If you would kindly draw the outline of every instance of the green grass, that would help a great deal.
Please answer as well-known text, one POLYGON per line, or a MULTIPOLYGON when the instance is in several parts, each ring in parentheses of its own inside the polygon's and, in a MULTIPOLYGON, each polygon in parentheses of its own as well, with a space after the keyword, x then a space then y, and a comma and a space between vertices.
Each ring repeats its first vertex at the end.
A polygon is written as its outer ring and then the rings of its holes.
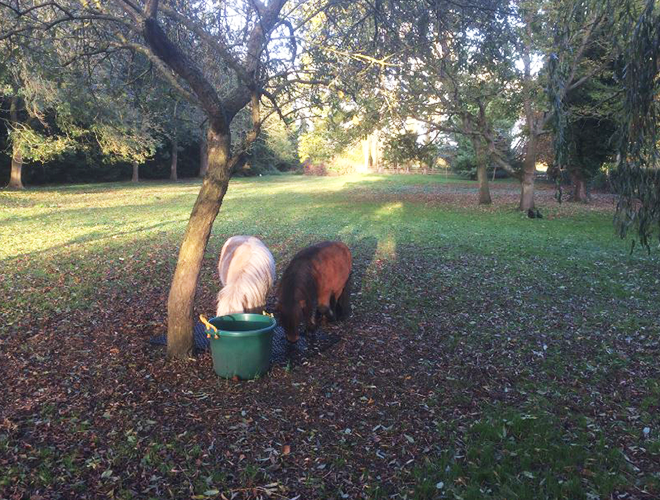
MULTIPOLYGON (((356 294, 355 318, 359 325, 380 328, 387 340, 393 332, 403 332, 417 343, 408 365, 415 378, 434 381, 425 391, 424 405, 437 413, 425 462, 390 473, 390 484, 364 478, 366 495, 380 499, 401 491, 411 498, 607 498, 619 491, 636 498, 659 493, 660 378, 657 355, 660 336, 660 288, 658 251, 629 253, 630 245, 614 236, 611 208, 554 204, 548 194, 539 197, 544 220, 531 220, 515 210, 515 184, 496 182, 494 197, 506 196, 506 202, 477 208, 474 184, 440 176, 367 176, 324 178, 285 176, 233 180, 211 235, 201 278, 199 312, 211 313, 217 286, 214 268, 223 241, 233 234, 258 234, 272 250, 280 273, 292 255, 303 246, 321 239, 343 239, 353 250, 360 281, 356 294), (362 325, 362 318, 376 318, 378 325, 362 325)), ((23 192, 0 192, 0 340, 8 343, 48 319, 65 321, 77 312, 94 311, 132 302, 153 310, 150 326, 163 328, 165 300, 179 244, 200 184, 196 180, 177 183, 110 184, 36 188, 23 192)), ((131 427, 110 435, 114 450, 104 455, 62 454, 47 446, 33 456, 34 474, 18 465, 0 471, 0 487, 18 483, 46 489, 75 481, 81 474, 111 470, 100 482, 129 498, 131 488, 115 475, 126 464, 155 471, 175 484, 178 476, 172 472, 181 462, 190 470, 201 467, 189 486, 200 497, 230 481, 222 469, 200 462, 201 450, 193 436, 163 434, 148 446, 131 427)), ((60 417, 61 406, 44 404, 33 420, 41 425, 66 425, 72 436, 89 436, 93 429, 88 416, 60 417)), ((353 453, 334 435, 317 454, 330 456, 330 468, 340 470, 355 467, 353 453)), ((340 491, 323 479, 326 473, 311 469, 296 472, 319 497, 340 491)), ((246 463, 236 480, 256 487, 282 478, 268 476, 256 463, 246 463)), ((11 354, 47 366, 51 353, 13 342, 11 354)), ((27 453, 0 426, 0 455, 27 453)), ((71 325, 71 333, 94 331, 93 324, 71 325)), ((415 433, 415 425, 406 422, 399 435, 415 433)), ((296 376, 298 368, 287 366, 282 377, 296 376)), ((116 410, 129 423, 132 415, 116 410)), ((228 386, 218 383, 220 393, 228 386)))
MULTIPOLYGON (((208 258, 214 258, 224 238, 237 233, 258 234, 267 241, 274 242, 289 255, 290 245, 322 238, 340 238, 350 242, 368 242, 375 247, 378 258, 393 259, 400 244, 420 245, 425 253, 440 248, 446 259, 470 253, 488 259, 494 256, 502 263, 516 263, 522 272, 533 272, 537 262, 551 262, 567 272, 583 266, 600 272, 598 280, 619 298, 646 292, 631 285, 629 291, 616 269, 606 265, 606 261, 639 262, 639 256, 627 256, 627 245, 614 238, 609 215, 601 212, 577 211, 574 216, 531 223, 509 206, 489 211, 449 206, 429 207, 415 201, 416 191, 401 202, 396 199, 412 187, 422 189, 457 180, 440 176, 373 176, 364 177, 308 178, 286 176, 233 181, 215 225, 208 258)), ((124 272, 140 265, 153 266, 157 264, 170 271, 175 263, 176 251, 198 189, 196 181, 173 185, 161 183, 69 186, 58 188, 38 188, 22 193, 0 193, 0 237, 3 242, 0 251, 5 276, 0 289, 10 299, 0 311, 9 325, 27 313, 27 307, 46 313, 64 313, 87 306, 96 294, 98 283, 114 272, 124 272), (102 257, 106 266, 99 267, 95 258, 102 257)), ((120 280, 116 286, 134 286, 120 280)))
POLYGON ((621 470, 625 468, 624 459, 618 451, 609 447, 603 436, 592 432, 585 421, 577 422, 569 429, 564 429, 554 415, 547 413, 523 413, 504 411, 485 417, 473 424, 461 438, 465 444, 464 450, 447 450, 439 461, 427 463, 426 467, 417 472, 416 498, 458 497, 473 500, 487 497, 531 499, 540 498, 608 498, 623 481, 621 470))

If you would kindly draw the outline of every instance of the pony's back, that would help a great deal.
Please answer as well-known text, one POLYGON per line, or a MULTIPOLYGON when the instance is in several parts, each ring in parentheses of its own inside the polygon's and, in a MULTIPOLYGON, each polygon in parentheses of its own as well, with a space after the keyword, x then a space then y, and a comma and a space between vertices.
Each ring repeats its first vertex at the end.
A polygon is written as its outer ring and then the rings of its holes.
POLYGON ((319 313, 334 315, 331 307, 331 302, 335 303, 341 297, 350 273, 352 262, 351 253, 347 246, 341 242, 331 241, 325 241, 303 249, 295 255, 283 273, 278 290, 278 309, 280 321, 289 341, 294 342, 298 339, 297 329, 299 322, 304 319, 310 327, 315 324, 314 314, 318 307, 319 313))
POLYGON ((251 311, 260 312, 265 305, 267 294, 274 281, 275 273, 275 262, 271 253, 261 240, 255 237, 241 235, 232 237, 224 244, 219 261, 218 268, 221 282, 224 286, 218 295, 218 301, 217 316, 251 311))
POLYGON ((285 270, 281 278, 278 290, 278 301, 285 309, 291 309, 296 301, 305 300, 316 300, 316 285, 313 275, 313 258, 316 252, 310 252, 310 248, 306 248, 295 255, 285 270))

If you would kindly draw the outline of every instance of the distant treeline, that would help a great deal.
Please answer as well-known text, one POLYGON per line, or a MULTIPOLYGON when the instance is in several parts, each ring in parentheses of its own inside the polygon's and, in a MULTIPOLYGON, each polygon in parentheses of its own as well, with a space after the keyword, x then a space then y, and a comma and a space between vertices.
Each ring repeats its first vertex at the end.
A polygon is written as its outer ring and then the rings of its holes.
MULTIPOLYGON (((23 181, 27 186, 58 183, 79 183, 125 181, 131 180, 132 172, 132 165, 127 162, 108 163, 99 152, 93 151, 65 153, 59 158, 50 161, 46 164, 36 163, 26 163, 23 172, 23 181)), ((140 180, 169 179, 170 175, 170 144, 165 144, 157 150, 154 157, 140 166, 140 180)), ((200 162, 199 144, 192 143, 179 148, 177 170, 179 178, 198 177, 200 162)), ((0 154, 0 187, 8 184, 10 173, 10 156, 6 154, 0 154)), ((1 130, 0 147, 4 153, 7 147, 5 130, 1 130)))

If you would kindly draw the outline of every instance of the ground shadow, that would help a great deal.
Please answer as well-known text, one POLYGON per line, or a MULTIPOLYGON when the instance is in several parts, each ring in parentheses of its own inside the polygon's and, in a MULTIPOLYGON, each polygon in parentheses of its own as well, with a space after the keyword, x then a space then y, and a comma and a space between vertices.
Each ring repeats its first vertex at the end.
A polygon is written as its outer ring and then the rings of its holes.
POLYGON ((33 257, 77 244, 97 242, 127 235, 141 233, 166 226, 183 221, 174 219, 128 231, 112 232, 109 233, 105 232, 95 231, 59 244, 47 248, 42 250, 37 250, 23 253, 3 259, 9 261, 26 257, 33 257))
MULTIPOLYGON (((177 196, 168 198, 164 200, 153 195, 155 201, 151 203, 136 204, 128 205, 118 205, 98 207, 93 207, 94 212, 98 219, 102 219, 115 212, 131 212, 138 213, 166 206, 175 206, 180 201, 190 198, 190 195, 184 194, 177 196)), ((68 208, 63 208, 59 206, 52 206, 52 210, 34 214, 26 215, 14 215, 1 220, 5 224, 27 222, 37 219, 41 222, 47 221, 49 219, 60 220, 64 219, 71 220, 76 220, 78 215, 88 215, 90 207, 68 208)))

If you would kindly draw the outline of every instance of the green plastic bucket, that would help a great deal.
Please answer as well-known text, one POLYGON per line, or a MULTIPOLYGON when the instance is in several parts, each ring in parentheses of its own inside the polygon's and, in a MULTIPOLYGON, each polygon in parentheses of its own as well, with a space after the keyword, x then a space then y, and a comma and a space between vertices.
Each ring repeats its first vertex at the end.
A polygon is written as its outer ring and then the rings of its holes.
POLYGON ((272 350, 272 339, 276 322, 274 318, 265 315, 241 313, 212 318, 208 321, 218 329, 217 333, 207 329, 206 333, 211 335, 210 345, 213 361, 214 370, 219 377, 230 378, 237 377, 244 380, 252 379, 267 372, 270 366, 272 350))

